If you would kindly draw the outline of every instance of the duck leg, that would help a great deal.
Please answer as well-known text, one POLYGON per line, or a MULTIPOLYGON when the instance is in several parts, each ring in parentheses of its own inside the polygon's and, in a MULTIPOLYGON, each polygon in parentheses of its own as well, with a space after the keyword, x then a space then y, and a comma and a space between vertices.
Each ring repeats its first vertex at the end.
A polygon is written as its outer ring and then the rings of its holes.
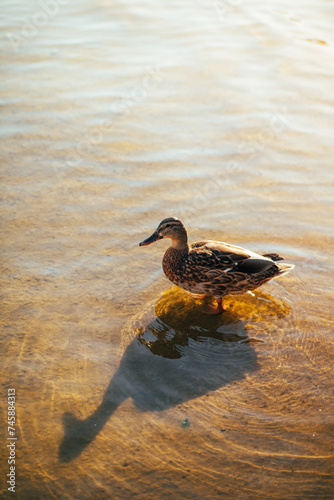
POLYGON ((225 310, 222 305, 222 298, 218 298, 220 299, 216 299, 217 303, 217 306, 209 305, 204 309, 201 311, 207 314, 218 314, 224 312, 225 310))

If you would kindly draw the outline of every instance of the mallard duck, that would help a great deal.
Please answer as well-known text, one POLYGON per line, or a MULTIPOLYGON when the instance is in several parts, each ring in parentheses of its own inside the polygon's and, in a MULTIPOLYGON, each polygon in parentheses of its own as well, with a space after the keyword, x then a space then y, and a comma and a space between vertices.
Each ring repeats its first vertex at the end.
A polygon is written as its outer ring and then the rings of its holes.
POLYGON ((223 296, 231 294, 241 294, 255 289, 272 279, 287 274, 296 266, 289 264, 275 263, 284 259, 275 253, 261 255, 237 246, 218 241, 206 240, 195 242, 189 245, 186 228, 180 220, 174 217, 170 217, 163 220, 151 236, 140 243, 139 246, 149 245, 162 238, 170 238, 172 242, 171 246, 165 252, 162 263, 164 273, 171 282, 197 298, 202 298, 206 296, 213 296, 218 304, 214 306, 208 306, 203 312, 211 314, 217 314, 224 311, 222 300, 223 296))

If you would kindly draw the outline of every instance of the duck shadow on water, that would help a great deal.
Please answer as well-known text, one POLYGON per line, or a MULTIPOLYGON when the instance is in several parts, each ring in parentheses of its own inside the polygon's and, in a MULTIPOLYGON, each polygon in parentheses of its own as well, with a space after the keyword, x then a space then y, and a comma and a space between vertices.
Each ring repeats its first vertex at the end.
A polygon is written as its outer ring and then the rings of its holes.
POLYGON ((156 317, 152 320, 138 319, 130 328, 136 335, 124 352, 119 366, 105 392, 101 403, 92 414, 82 421, 70 413, 63 414, 64 436, 59 449, 59 461, 69 462, 78 456, 95 438, 118 407, 129 397, 140 411, 162 411, 218 389, 234 381, 242 379, 246 374, 258 369, 257 358, 251 339, 247 336, 245 324, 233 311, 228 310, 222 315, 209 317, 201 313, 199 307, 194 307, 192 298, 192 307, 187 307, 187 300, 182 296, 171 292, 164 294, 155 307, 156 317))

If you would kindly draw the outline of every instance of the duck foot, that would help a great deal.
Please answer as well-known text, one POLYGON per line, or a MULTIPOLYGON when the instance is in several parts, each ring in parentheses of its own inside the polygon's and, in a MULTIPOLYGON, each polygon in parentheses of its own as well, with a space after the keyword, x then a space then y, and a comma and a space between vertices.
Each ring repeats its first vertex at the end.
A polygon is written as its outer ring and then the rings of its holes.
POLYGON ((219 314, 225 311, 225 310, 222 305, 222 299, 217 299, 217 306, 209 305, 204 309, 202 311, 203 313, 210 314, 214 315, 219 314))

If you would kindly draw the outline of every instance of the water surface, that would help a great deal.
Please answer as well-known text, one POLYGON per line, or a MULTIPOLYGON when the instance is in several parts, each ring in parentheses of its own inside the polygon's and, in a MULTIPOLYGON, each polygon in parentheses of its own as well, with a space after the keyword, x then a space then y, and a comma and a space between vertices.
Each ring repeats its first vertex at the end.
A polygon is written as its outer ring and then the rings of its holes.
MULTIPOLYGON (((3 2, 1 25, 2 62, 1 97, 2 246, 1 383, 4 404, 10 387, 17 389, 17 498, 28 499, 219 499, 333 499, 333 350, 333 212, 334 190, 333 6, 327 1, 288 2, 170 1, 55 1, 54 11, 47 11, 45 2, 3 2), (137 244, 151 234, 160 221, 167 216, 178 216, 188 228, 190 240, 219 239, 264 253, 278 252, 296 266, 294 272, 250 295, 226 297, 227 312, 219 318, 203 317, 201 303, 172 288, 162 273, 161 260, 167 241, 140 249, 137 244)), ((6 499, 7 450, 1 446, 1 495, 6 499)), ((4 416, 3 440, 8 437, 4 416)))

